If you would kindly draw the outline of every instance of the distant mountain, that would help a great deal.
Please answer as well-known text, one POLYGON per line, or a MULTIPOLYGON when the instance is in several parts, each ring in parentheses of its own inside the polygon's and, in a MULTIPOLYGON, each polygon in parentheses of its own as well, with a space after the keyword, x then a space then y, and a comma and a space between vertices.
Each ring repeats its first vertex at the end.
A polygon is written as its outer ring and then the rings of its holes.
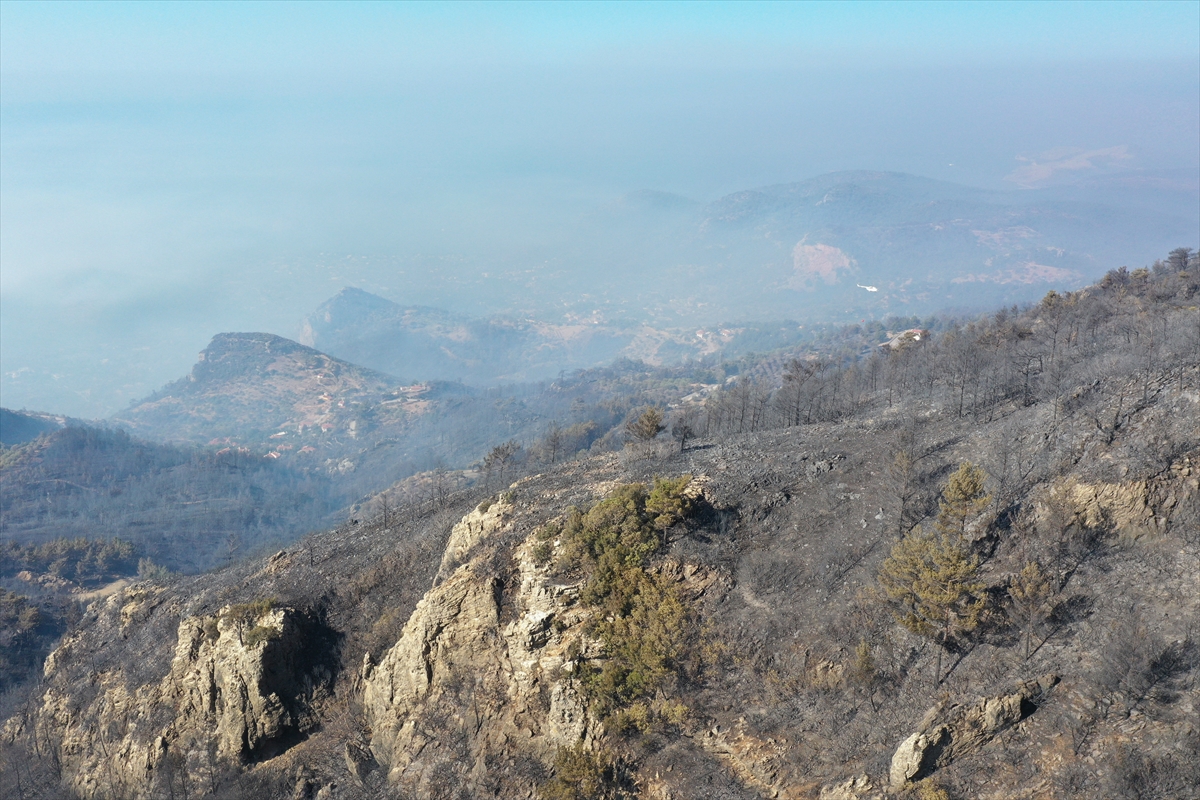
MULTIPOLYGON (((761 325, 725 330, 670 329, 634 323, 626 324, 605 322, 600 315, 557 322, 503 317, 471 318, 428 307, 403 306, 356 288, 346 288, 321 306, 304 321, 301 339, 307 344, 345 359, 389 373, 409 375, 424 380, 460 380, 477 385, 556 378, 564 370, 584 369, 624 357, 660 364, 711 355, 728 347, 753 328, 756 336, 761 325)), ((793 324, 776 347, 794 342, 799 334, 793 324)))
POLYGON ((162 441, 219 442, 224 436, 244 443, 265 443, 282 431, 342 432, 355 433, 355 409, 399 397, 400 379, 334 358, 288 339, 265 333, 225 333, 214 336, 190 374, 113 417, 114 422, 162 441))
MULTIPOLYGON (((141 437, 167 443, 207 444, 218 455, 240 452, 253 459, 267 459, 334 482, 340 496, 357 497, 421 471, 472 464, 498 443, 512 439, 532 441, 553 421, 603 423, 603 432, 619 422, 635 399, 623 403, 597 396, 597 386, 612 382, 595 376, 573 387, 514 386, 502 391, 478 391, 458 383, 435 380, 406 385, 389 375, 344 361, 282 337, 259 333, 229 333, 217 335, 199 357, 191 373, 111 418, 110 422, 141 437)), ((386 302, 359 292, 361 303, 386 302)))
POLYGON ((699 211, 697 240, 720 246, 747 265, 758 264, 758 276, 778 290, 852 296, 860 306, 879 308, 898 302, 942 305, 1040 297, 1048 287, 1074 289, 1116 265, 1114 259, 1167 250, 1193 240, 1197 226, 1184 204, 1165 215, 1141 202, 1136 208, 1121 208, 1118 194, 1098 185, 1090 191, 1075 186, 1040 190, 989 191, 902 174, 875 172, 842 172, 798 182, 731 194, 699 211))

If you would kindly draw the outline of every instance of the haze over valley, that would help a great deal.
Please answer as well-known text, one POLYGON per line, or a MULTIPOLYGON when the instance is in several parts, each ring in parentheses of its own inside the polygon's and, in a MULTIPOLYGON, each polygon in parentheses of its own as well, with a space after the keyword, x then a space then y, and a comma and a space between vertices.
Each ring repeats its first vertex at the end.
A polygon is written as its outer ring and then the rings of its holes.
POLYGON ((10 3, 5 12, 0 180, 3 405, 90 418, 104 418, 180 376, 216 333, 258 330, 299 340, 305 318, 346 286, 407 306, 429 306, 459 317, 530 319, 552 326, 597 319, 618 327, 709 328, 749 321, 842 322, 1039 299, 1045 289, 1077 287, 1122 264, 1135 269, 1198 237, 1197 71, 1185 25, 1155 27, 1169 4, 1120 26, 1122 35, 1080 24, 1071 11, 990 10, 983 26, 968 12, 947 12, 940 34, 897 6, 864 7, 862 21, 829 5, 804 11, 767 6, 741 13, 719 5, 679 18, 660 8, 501 11, 481 7, 461 17, 364 4, 339 15, 319 4, 286 14, 193 6, 176 19, 195 35, 174 47, 139 26, 136 10, 81 6, 70 14, 10 3), (1003 47, 980 31, 1009 30, 1003 47))
POLYGON ((1200 0, 1127 3, 43 3, 0 0, 0 796, 32 800, 369 800, 499 798, 506 800, 1007 800, 1200 799, 1200 0))

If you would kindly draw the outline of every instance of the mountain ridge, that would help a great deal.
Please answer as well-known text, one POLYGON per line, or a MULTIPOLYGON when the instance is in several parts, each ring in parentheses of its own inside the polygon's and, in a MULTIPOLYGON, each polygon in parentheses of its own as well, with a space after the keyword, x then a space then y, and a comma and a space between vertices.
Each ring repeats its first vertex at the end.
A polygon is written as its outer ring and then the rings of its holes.
POLYGON ((263 439, 283 428, 331 430, 349 423, 342 412, 346 404, 369 399, 377 402, 391 389, 403 383, 396 377, 346 362, 286 338, 268 333, 224 333, 215 335, 188 375, 173 382, 113 417, 111 421, 167 441, 211 442, 225 437, 242 438, 248 431, 263 439))

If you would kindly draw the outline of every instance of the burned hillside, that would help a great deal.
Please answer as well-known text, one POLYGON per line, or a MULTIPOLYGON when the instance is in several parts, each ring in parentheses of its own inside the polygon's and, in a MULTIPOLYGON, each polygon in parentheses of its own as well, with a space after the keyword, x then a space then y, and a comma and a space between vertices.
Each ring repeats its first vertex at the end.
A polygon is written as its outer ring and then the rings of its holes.
POLYGON ((1094 287, 992 315, 884 352, 873 337, 822 358, 785 357, 777 369, 749 370, 704 395, 689 393, 664 410, 667 433, 686 424, 695 436, 631 441, 621 451, 528 461, 528 474, 505 486, 456 487, 356 517, 266 558, 164 583, 140 582, 95 603, 49 658, 40 685, 6 697, 0 793, 28 797, 447 797, 849 798, 1194 797, 1200 784, 1200 644, 1200 264, 1180 250, 1148 270, 1114 271, 1094 287), (953 592, 924 591, 931 573, 953 592))

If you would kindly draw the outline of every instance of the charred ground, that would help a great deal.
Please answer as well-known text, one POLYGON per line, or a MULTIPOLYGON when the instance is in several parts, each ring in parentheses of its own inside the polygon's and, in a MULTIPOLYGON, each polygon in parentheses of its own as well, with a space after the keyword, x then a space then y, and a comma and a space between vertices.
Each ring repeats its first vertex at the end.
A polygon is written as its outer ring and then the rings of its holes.
POLYGON ((141 583, 95 605, 50 661, 38 689, 6 697, 4 793, 59 797, 66 787, 89 796, 196 794, 334 797, 499 796, 866 797, 915 792, 953 797, 1190 797, 1200 784, 1196 628, 1200 618, 1200 283, 1186 254, 1152 269, 1113 272, 1100 284, 860 359, 797 359, 676 406, 672 414, 697 428, 687 449, 660 440, 594 456, 556 460, 496 495, 497 484, 432 493, 305 539, 273 557, 163 584, 141 583), (698 622, 700 654, 663 686, 663 699, 688 711, 617 730, 586 705, 577 752, 552 715, 578 680, 613 657, 597 640, 585 605, 534 606, 579 579, 538 558, 539 532, 625 485, 691 474, 699 511, 665 529, 663 547, 634 566, 653 575, 674 575, 698 622), (217 665, 257 656, 234 647, 228 609, 266 600, 305 624, 278 623, 304 657, 277 662, 293 672, 275 749, 249 749, 206 762, 186 703, 148 708, 113 700, 187 684, 189 657, 178 649, 185 626, 213 619, 217 665), (941 644, 900 624, 877 576, 898 542, 936 523, 948 478, 964 462, 983 468, 987 498, 963 530, 985 603, 978 625, 941 644), (422 688, 396 713, 372 687, 420 641, 430 643, 422 688), (560 664, 528 689, 521 669, 473 661, 473 650, 518 664, 518 650, 560 664), (1022 576, 1032 563, 1044 575, 1042 603, 1022 614, 1022 576), (129 779, 107 750, 145 754, 145 771, 129 779), (423 730, 420 751, 404 750, 412 741, 409 720, 423 730), (452 598, 490 598, 475 612, 452 598))

